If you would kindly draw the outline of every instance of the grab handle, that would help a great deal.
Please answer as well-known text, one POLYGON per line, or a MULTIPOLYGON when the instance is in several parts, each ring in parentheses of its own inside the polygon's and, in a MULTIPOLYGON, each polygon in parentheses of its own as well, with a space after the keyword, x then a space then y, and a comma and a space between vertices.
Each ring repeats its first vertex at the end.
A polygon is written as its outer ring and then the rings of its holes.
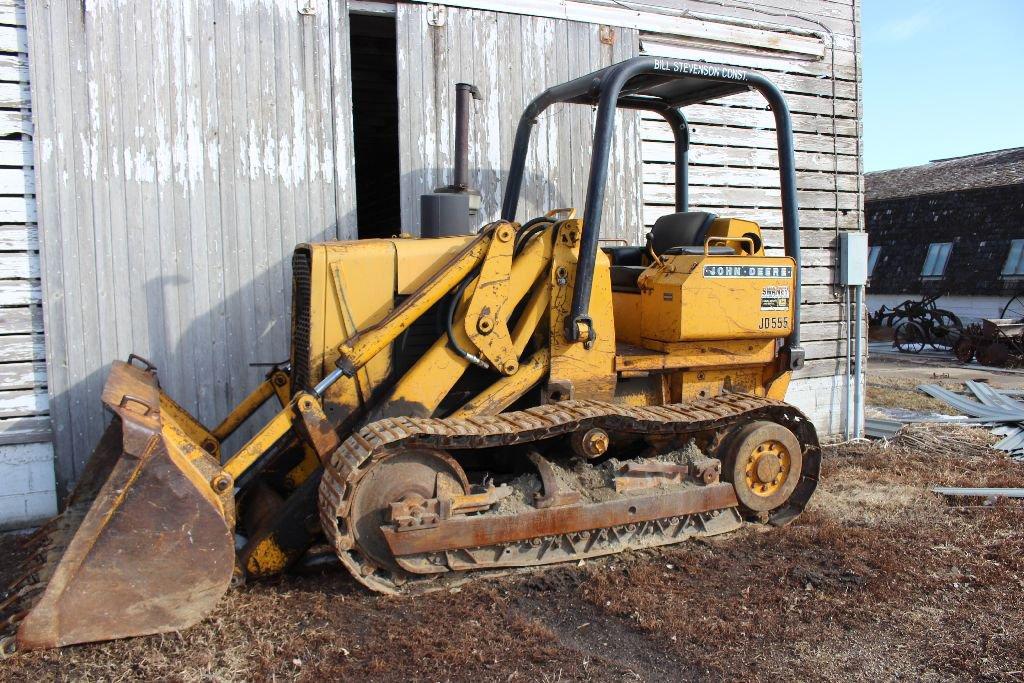
POLYGON ((708 257, 710 245, 714 242, 728 245, 729 242, 737 242, 749 244, 750 248, 750 255, 754 254, 756 250, 754 239, 747 237, 709 237, 704 244, 704 255, 708 257))

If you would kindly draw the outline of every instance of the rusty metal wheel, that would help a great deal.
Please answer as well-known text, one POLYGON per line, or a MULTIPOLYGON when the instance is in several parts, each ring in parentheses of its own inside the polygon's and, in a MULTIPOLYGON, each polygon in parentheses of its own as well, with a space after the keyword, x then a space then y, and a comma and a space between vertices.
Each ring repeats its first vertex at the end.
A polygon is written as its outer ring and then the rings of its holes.
POLYGON ((956 357, 959 362, 965 364, 970 363, 976 352, 977 348, 974 339, 966 335, 959 338, 954 345, 953 350, 956 357))
POLYGON ((738 500, 743 508, 752 512, 768 512, 784 505, 792 494, 800 479, 803 461, 800 445, 795 435, 784 426, 768 421, 756 421, 742 427, 724 441, 719 455, 723 462, 723 478, 733 483, 738 500))
POLYGON ((1001 312, 1000 318, 1017 320, 1024 319, 1024 292, 1018 292, 1005 304, 1001 312))
POLYGON ((962 335, 964 327, 960 319, 953 312, 942 309, 933 310, 925 323, 929 333, 929 343, 935 350, 948 350, 953 348, 962 335))
POLYGON ((16 636, 12 635, 0 638, 0 659, 4 659, 12 656, 16 654, 18 650, 18 648, 16 636))
POLYGON ((391 522, 391 505, 402 501, 433 499, 439 496, 463 495, 469 492, 469 486, 465 472, 452 457, 443 451, 424 448, 407 448, 372 464, 355 485, 348 520, 352 530, 356 548, 371 562, 395 574, 404 573, 395 562, 380 527, 391 522))
POLYGON ((922 326, 916 322, 912 321, 905 321, 895 329, 893 345, 902 353, 911 353, 915 354, 919 353, 924 349, 928 342, 928 335, 922 326))

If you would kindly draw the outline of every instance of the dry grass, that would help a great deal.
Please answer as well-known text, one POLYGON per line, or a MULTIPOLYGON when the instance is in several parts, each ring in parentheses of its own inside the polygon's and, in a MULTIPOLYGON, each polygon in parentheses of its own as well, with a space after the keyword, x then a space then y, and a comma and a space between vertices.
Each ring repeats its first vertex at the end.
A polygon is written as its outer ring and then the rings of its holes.
POLYGON ((956 414, 955 410, 943 402, 931 397, 917 389, 920 384, 933 383, 954 391, 963 391, 964 386, 962 381, 932 379, 926 382, 914 378, 890 377, 875 377, 869 380, 865 388, 865 401, 868 406, 898 408, 929 413, 956 414))
POLYGON ((209 619, 183 633, 21 655, 0 665, 4 680, 399 680, 606 681, 749 680, 1024 680, 1024 535, 1021 505, 1009 502, 990 507, 958 508, 926 490, 930 484, 1024 486, 1024 468, 985 448, 985 434, 950 426, 937 439, 945 448, 922 447, 922 434, 911 431, 886 446, 853 443, 827 452, 823 482, 806 515, 782 530, 749 527, 729 536, 528 575, 470 584, 461 592, 400 600, 368 594, 339 573, 253 586, 231 593, 209 619))

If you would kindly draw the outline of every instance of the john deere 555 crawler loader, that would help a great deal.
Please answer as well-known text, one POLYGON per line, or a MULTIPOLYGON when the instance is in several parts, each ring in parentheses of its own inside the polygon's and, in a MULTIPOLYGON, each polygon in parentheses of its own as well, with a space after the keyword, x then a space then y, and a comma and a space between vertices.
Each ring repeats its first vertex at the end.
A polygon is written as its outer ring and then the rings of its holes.
POLYGON ((530 103, 519 122, 500 217, 472 235, 424 239, 403 238, 299 245, 293 254, 292 353, 221 425, 207 429, 160 390, 155 367, 136 357, 114 364, 101 399, 114 415, 64 513, 35 534, 24 574, 0 598, 3 653, 181 629, 202 619, 232 584, 283 572, 318 547, 332 549, 355 579, 373 591, 416 594, 463 580, 473 571, 486 574, 662 545, 733 530, 745 522, 786 524, 801 512, 816 486, 821 456, 814 428, 801 412, 783 402, 792 371, 800 366, 800 249, 792 135, 787 105, 777 88, 759 74, 711 64, 638 57, 549 89, 530 103), (753 89, 767 98, 777 124, 785 255, 767 255, 757 223, 687 209, 687 124, 680 107, 753 89), (659 112, 673 129, 676 142, 676 211, 657 220, 645 245, 600 248, 609 154, 616 107, 659 112), (554 102, 596 106, 595 134, 583 215, 562 208, 520 224, 517 209, 532 125, 554 102), (259 407, 275 399, 282 408, 240 451, 227 456, 220 444, 259 407))

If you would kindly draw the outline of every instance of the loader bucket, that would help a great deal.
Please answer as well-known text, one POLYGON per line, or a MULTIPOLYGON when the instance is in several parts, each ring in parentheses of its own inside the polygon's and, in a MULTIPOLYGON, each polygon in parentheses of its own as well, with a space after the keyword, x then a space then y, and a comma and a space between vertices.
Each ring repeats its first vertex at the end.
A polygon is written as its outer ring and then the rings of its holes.
POLYGON ((155 373, 117 361, 103 391, 103 401, 115 416, 89 460, 64 512, 40 531, 22 576, 0 599, 0 626, 4 653, 171 631, 192 626, 210 611, 229 586, 234 566, 234 516, 232 490, 216 493, 210 482, 221 472, 216 460, 187 435, 196 423, 183 425, 181 411, 160 394, 155 373))

